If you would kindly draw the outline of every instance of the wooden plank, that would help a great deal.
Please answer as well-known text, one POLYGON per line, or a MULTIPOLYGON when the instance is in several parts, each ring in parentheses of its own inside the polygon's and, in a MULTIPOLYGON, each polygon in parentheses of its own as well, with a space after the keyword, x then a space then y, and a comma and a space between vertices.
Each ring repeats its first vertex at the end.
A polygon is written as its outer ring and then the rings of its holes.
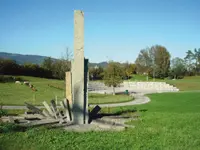
POLYGON ((50 107, 52 110, 54 114, 54 116, 57 120, 58 117, 58 114, 51 105, 50 107))
POLYGON ((70 104, 71 106, 72 104, 72 79, 71 75, 72 77, 71 72, 66 72, 65 74, 66 88, 66 99, 68 99, 70 104))
POLYGON ((49 118, 53 118, 52 117, 46 110, 43 110, 44 117, 45 116, 49 118))
POLYGON ((29 104, 30 103, 25 102, 26 107, 32 111, 36 113, 40 114, 44 116, 45 115, 41 112, 43 111, 33 105, 29 104))
POLYGON ((64 101, 61 101, 59 102, 62 109, 65 109, 63 102, 64 101))
POLYGON ((51 108, 54 113, 56 119, 59 117, 56 104, 55 100, 51 100, 51 108))
POLYGON ((54 117, 55 115, 55 114, 50 107, 46 101, 44 101, 43 104, 51 116, 54 117))

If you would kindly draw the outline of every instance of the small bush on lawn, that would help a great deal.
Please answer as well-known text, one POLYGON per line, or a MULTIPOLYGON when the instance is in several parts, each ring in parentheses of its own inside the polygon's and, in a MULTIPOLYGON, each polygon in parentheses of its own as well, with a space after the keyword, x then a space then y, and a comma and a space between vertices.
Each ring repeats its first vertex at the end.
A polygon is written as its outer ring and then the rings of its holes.
POLYGON ((16 131, 22 131, 23 129, 23 128, 15 124, 11 123, 0 123, 0 133, 6 133, 16 131))
POLYGON ((3 116, 7 115, 7 111, 2 109, 0 109, 0 118, 3 116))

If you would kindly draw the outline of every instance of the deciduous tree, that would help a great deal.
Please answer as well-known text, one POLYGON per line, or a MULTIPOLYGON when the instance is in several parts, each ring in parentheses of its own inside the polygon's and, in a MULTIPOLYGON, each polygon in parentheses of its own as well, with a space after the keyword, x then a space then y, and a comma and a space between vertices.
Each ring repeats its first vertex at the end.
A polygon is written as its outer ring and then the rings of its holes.
POLYGON ((186 72, 186 68, 185 61, 182 59, 177 57, 173 59, 172 58, 171 65, 171 71, 170 72, 174 79, 183 78, 186 72))
POLYGON ((121 83, 123 82, 122 76, 123 77, 122 69, 120 63, 115 62, 111 61, 107 64, 109 65, 105 68, 104 75, 104 81, 105 85, 106 85, 113 88, 113 95, 115 95, 115 87, 116 87, 121 83))
POLYGON ((158 78, 163 78, 168 76, 168 74, 170 66, 170 54, 165 47, 159 45, 155 45, 150 48, 142 49, 139 54, 137 58, 135 64, 136 62, 136 67, 137 73, 142 74, 149 74, 154 77, 154 76, 158 78))

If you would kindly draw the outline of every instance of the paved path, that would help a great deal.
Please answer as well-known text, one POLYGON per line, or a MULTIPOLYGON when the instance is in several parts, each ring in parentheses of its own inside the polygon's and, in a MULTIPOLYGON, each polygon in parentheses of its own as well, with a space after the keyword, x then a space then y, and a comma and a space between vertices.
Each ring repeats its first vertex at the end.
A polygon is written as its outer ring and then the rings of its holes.
MULTIPOLYGON (((134 100, 132 101, 120 103, 116 103, 104 104, 97 104, 101 107, 113 107, 126 106, 137 105, 144 104, 150 102, 150 99, 148 97, 141 93, 137 93, 139 94, 132 94, 130 95, 134 96, 134 100)), ((95 106, 95 104, 91 105, 89 106, 95 106)))
MULTIPOLYGON (((136 93, 138 94, 131 94, 134 98, 134 100, 132 101, 120 103, 116 103, 104 104, 98 104, 101 107, 112 107, 127 106, 135 105, 144 104, 150 102, 150 99, 148 97, 141 93, 136 93)), ((27 109, 26 106, 3 106, 3 109, 27 109)), ((44 106, 36 106, 39 108, 44 108, 44 106)), ((96 106, 97 104, 92 104, 89 106, 96 106)))
MULTIPOLYGON (((27 109, 26 106, 9 106, 5 105, 1 108, 6 109, 27 109)), ((44 108, 44 106, 35 106, 39 108, 44 108)))

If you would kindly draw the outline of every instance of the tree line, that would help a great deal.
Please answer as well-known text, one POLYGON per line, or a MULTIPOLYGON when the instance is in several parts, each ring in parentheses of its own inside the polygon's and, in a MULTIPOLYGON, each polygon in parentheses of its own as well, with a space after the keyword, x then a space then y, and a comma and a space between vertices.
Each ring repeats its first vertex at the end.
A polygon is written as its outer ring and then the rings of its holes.
POLYGON ((135 62, 138 74, 146 74, 150 76, 155 78, 159 78, 163 79, 167 77, 170 78, 179 79, 177 78, 182 78, 185 76, 200 75, 200 49, 194 49, 194 51, 190 50, 189 49, 186 53, 185 59, 184 57, 183 59, 178 57, 171 59, 171 56, 169 52, 164 46, 156 45, 149 48, 150 47, 141 50, 135 62))
POLYGON ((180 79, 187 75, 191 76, 194 75, 200 75, 200 49, 194 49, 194 51, 190 50, 187 51, 184 59, 176 57, 176 58, 171 59, 171 56, 169 52, 164 46, 158 45, 153 45, 155 46, 145 48, 141 50, 135 62, 135 64, 131 64, 127 63, 123 65, 117 62, 110 61, 104 71, 103 75, 104 83, 109 86, 113 87, 113 94, 115 94, 115 90, 114 90, 119 84, 123 82, 123 79, 129 79, 129 76, 130 78, 132 74, 140 74, 149 76, 153 78, 157 78, 162 79, 166 78, 175 79, 180 79))
MULTIPOLYGON (((153 78, 158 78, 162 79, 167 78, 173 78, 177 79, 182 78, 185 76, 200 75, 200 49, 188 50, 186 54, 185 58, 175 58, 171 59, 171 56, 169 52, 164 46, 158 45, 153 45, 155 46, 148 47, 141 50, 137 57, 135 63, 131 63, 127 62, 126 63, 122 63, 111 61, 109 61, 108 66, 104 68, 97 66, 89 68, 89 76, 90 80, 104 80, 106 84, 110 85, 110 82, 115 82, 115 77, 121 80, 125 80, 131 78, 133 74, 141 74, 146 75, 153 78)), ((45 58, 41 65, 26 63, 22 65, 17 64, 14 60, 4 59, 0 59, 0 74, 17 75, 23 75, 39 77, 45 78, 49 78, 64 79, 66 71, 70 71, 71 65, 71 54, 67 48, 66 54, 59 59, 53 59, 50 57, 45 58)), ((114 87, 116 85, 113 83, 114 87)))
POLYGON ((52 78, 51 72, 48 70, 47 70, 36 64, 27 63, 23 65, 21 65, 17 64, 14 60, 6 59, 0 59, 0 75, 22 75, 31 76, 47 78, 52 78))
POLYGON ((168 78, 171 79, 180 79, 186 76, 200 75, 200 47, 199 49, 189 50, 186 52, 186 56, 183 59, 178 57, 174 58, 171 58, 171 54, 169 52, 164 46, 159 45, 156 45, 142 49, 138 55, 136 60, 135 63, 122 63, 111 61, 109 62, 107 67, 105 68, 97 67, 97 66, 89 69, 90 80, 110 80, 106 78, 112 78, 113 75, 114 77, 116 72, 120 72, 119 73, 116 78, 119 78, 123 80, 126 79, 130 79, 134 73, 135 74, 145 75, 148 77, 162 79, 168 78))
POLYGON ((63 79, 65 78, 65 72, 69 71, 70 69, 70 60, 64 59, 66 58, 57 59, 55 60, 50 57, 47 58, 46 57, 41 65, 29 63, 26 63, 22 65, 16 63, 16 61, 8 59, 0 59, 0 75, 18 75, 31 76, 44 78, 63 79))

